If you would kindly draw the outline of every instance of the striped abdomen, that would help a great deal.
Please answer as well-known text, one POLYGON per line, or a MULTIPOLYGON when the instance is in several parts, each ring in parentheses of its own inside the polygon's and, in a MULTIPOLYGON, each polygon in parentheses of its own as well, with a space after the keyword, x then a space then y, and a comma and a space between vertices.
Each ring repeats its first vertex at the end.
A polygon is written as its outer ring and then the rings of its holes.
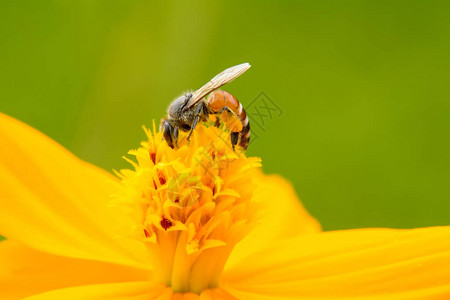
MULTIPOLYGON (((227 92, 223 91, 216 91, 210 94, 208 101, 208 106, 211 111, 216 114, 219 114, 225 111, 228 111, 234 114, 240 121, 242 125, 242 129, 238 132, 239 134, 239 146, 246 150, 250 139, 250 126, 248 118, 244 109, 242 105, 234 96, 227 92)), ((233 136, 232 139, 233 142, 233 136)))

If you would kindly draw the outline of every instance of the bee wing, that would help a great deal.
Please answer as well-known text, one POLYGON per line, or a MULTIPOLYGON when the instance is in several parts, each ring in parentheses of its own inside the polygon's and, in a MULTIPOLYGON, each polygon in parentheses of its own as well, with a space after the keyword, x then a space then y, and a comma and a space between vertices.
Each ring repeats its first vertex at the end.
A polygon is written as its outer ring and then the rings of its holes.
POLYGON ((206 84, 196 91, 193 94, 191 98, 186 106, 187 109, 192 106, 205 96, 211 92, 228 83, 235 79, 241 75, 251 67, 251 65, 247 63, 242 63, 244 64, 237 65, 229 68, 220 73, 213 78, 206 84))

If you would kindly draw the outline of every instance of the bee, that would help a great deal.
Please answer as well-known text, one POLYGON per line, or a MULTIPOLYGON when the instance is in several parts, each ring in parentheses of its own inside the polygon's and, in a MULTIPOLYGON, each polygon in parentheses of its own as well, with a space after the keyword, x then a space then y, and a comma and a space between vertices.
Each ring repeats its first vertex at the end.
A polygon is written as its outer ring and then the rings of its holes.
MULTIPOLYGON (((219 115, 225 112, 235 116, 240 122, 242 126, 234 127, 230 130, 231 143, 234 151, 237 144, 246 151, 250 138, 250 127, 248 117, 241 103, 232 95, 224 91, 217 91, 217 89, 237 78, 251 67, 247 62, 227 69, 217 75, 206 84, 196 91, 192 93, 187 93, 173 101, 168 108, 167 117, 161 120, 161 129, 163 132, 163 136, 167 143, 171 148, 178 147, 177 144, 179 130, 186 131, 190 131, 187 138, 188 141, 199 121, 202 122, 208 121, 210 114, 214 114, 219 115), (207 100, 205 96, 210 95, 207 100)), ((216 125, 218 125, 218 119, 216 119, 216 125)))

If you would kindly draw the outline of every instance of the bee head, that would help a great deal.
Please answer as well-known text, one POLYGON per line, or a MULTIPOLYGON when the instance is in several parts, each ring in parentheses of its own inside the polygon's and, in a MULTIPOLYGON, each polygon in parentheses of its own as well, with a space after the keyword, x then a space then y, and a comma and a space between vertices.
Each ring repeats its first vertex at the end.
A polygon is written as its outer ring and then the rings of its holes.
POLYGON ((191 93, 187 93, 174 100, 169 107, 168 112, 169 119, 170 118, 174 119, 178 119, 181 117, 183 110, 186 106, 192 96, 192 94, 191 93))

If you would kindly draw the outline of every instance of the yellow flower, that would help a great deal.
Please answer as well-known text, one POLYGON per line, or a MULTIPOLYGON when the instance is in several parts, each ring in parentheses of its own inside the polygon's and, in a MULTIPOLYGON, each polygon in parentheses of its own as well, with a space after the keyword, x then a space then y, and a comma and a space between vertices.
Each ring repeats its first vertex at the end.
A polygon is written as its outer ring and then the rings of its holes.
POLYGON ((290 185, 280 177, 263 175, 259 168, 259 160, 230 149, 226 133, 214 127, 199 126, 188 146, 183 135, 178 150, 170 149, 161 139, 160 133, 147 131, 149 138, 139 149, 129 152, 135 157, 133 170, 121 170, 120 180, 106 172, 76 158, 66 150, 37 131, 9 117, 0 114, 0 233, 9 239, 0 243, 0 299, 284 299, 450 299, 450 227, 439 227, 407 230, 367 229, 321 232, 318 223, 303 209, 290 185))

